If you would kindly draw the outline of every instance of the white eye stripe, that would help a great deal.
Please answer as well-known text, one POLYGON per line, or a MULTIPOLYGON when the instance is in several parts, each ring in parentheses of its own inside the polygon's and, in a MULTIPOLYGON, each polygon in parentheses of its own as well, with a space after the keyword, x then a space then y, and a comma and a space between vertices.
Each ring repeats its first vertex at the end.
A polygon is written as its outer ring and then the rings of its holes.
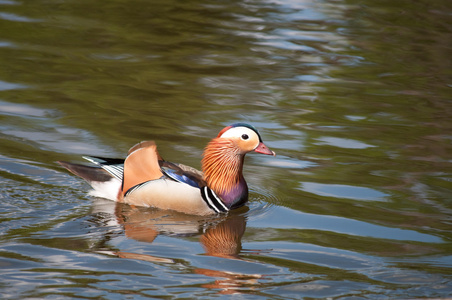
POLYGON ((223 133, 220 137, 223 138, 231 138, 233 137, 240 138, 245 134, 249 136, 247 137, 253 137, 251 136, 257 135, 254 131, 246 127, 236 127, 232 128, 223 133))
POLYGON ((220 138, 224 138, 237 139, 241 142, 240 147, 239 145, 240 150, 244 151, 245 153, 253 150, 257 147, 258 147, 260 141, 259 136, 255 131, 249 128, 241 126, 237 127, 235 127, 228 130, 221 135, 220 138))

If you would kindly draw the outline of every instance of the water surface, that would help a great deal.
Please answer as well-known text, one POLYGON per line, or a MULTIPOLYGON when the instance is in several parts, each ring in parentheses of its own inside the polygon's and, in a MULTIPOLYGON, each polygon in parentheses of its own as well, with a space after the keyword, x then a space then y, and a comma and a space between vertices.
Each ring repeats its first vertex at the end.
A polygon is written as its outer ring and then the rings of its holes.
POLYGON ((110 1, 103 3, 88 1, 0 1, 0 181, 2 185, 0 196, 0 291, 4 299, 64 299, 227 298, 231 293, 247 299, 334 299, 447 298, 452 292, 452 101, 452 6, 450 1, 213 1, 110 1), (251 190, 249 205, 224 216, 198 217, 154 209, 126 206, 88 196, 89 186, 54 163, 58 160, 80 161, 83 154, 122 158, 130 147, 141 140, 155 140, 164 159, 199 167, 203 148, 224 126, 239 121, 254 124, 277 157, 248 155, 244 172, 251 190))

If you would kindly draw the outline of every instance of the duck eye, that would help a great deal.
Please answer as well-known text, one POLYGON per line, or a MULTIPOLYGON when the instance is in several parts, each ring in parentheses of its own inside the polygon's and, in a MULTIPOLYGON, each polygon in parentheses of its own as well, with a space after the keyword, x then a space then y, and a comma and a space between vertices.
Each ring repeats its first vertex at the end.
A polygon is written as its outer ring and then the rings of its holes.
POLYGON ((249 138, 250 137, 246 134, 242 134, 241 138, 244 140, 248 140, 249 138))

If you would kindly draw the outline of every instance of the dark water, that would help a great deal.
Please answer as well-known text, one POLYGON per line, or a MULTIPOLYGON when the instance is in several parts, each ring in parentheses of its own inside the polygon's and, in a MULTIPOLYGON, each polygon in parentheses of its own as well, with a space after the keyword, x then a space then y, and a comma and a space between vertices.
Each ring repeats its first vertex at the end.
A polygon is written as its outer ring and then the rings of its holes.
POLYGON ((447 298, 452 292, 452 2, 448 0, 392 1, 172 1, 0 0, 0 292, 3 299, 61 299, 228 298, 231 293, 243 299, 378 299, 447 298), (80 161, 81 154, 123 157, 129 147, 142 140, 156 140, 165 159, 198 167, 203 147, 223 127, 238 120, 251 123, 259 129, 267 145, 279 154, 276 158, 251 155, 247 157, 245 175, 252 191, 249 205, 226 216, 205 218, 122 205, 88 196, 89 187, 57 165, 56 160, 80 161))

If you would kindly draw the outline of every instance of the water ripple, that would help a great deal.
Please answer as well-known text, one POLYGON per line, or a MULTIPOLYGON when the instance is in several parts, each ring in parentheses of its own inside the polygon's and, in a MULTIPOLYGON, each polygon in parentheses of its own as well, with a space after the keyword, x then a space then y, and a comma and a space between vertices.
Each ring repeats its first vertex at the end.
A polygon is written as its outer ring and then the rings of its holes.
POLYGON ((312 182, 301 182, 300 185, 301 185, 300 189, 307 192, 326 197, 331 197, 349 199, 359 200, 366 201, 386 201, 390 195, 370 188, 356 186, 336 184, 324 184, 312 182))

